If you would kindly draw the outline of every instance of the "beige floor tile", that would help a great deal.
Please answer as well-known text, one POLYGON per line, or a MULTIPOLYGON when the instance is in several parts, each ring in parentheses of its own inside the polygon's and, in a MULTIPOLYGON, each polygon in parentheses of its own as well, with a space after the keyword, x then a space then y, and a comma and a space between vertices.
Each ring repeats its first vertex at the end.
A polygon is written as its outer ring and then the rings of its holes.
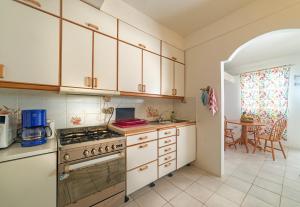
POLYGON ((282 195, 283 196, 290 199, 295 200, 295 201, 300 202, 300 191, 298 191, 286 186, 283 186, 282 195))
POLYGON ((228 200, 225 198, 216 194, 214 194, 205 204, 206 206, 211 207, 236 207, 240 206, 235 203, 229 200, 228 200))
POLYGON ((256 186, 252 186, 249 192, 249 195, 251 195, 273 206, 279 207, 280 203, 280 195, 274 193, 264 189, 256 186))
POLYGON ((241 206, 244 207, 271 207, 273 206, 253 196, 249 195, 247 195, 244 201, 241 206))
POLYGON ((178 173, 182 173, 182 175, 183 175, 194 181, 198 180, 203 174, 203 171, 202 171, 198 168, 194 166, 187 166, 183 168, 178 171, 178 173))
POLYGON ((287 186, 298 191, 300 191, 300 182, 287 178, 284 178, 284 181, 283 185, 286 186, 287 186))
POLYGON ((146 186, 134 192, 129 196, 134 199, 134 200, 143 195, 151 191, 151 188, 148 186, 146 186))
POLYGON ((127 201, 129 202, 125 203, 119 207, 139 207, 137 203, 134 201, 127 201))
POLYGON ((140 207, 160 207, 166 204, 166 200, 165 200, 159 195, 155 192, 154 191, 150 191, 148 192, 134 200, 139 206, 140 207))
POLYGON ((204 187, 203 187, 199 184, 197 183, 195 183, 193 184, 186 189, 186 191, 187 193, 203 203, 205 203, 213 194, 213 192, 204 187))
POLYGON ((254 180, 256 176, 257 175, 250 174, 246 172, 239 170, 236 171, 231 175, 234 176, 240 179, 249 183, 252 183, 254 180))
POLYGON ((263 178, 257 177, 255 180, 254 185, 255 185, 270 191, 274 193, 281 194, 282 190, 282 185, 281 185, 277 183, 272 182, 263 178))
POLYGON ((173 207, 168 203, 167 203, 162 207, 173 207))
POLYGON ((230 177, 225 183, 230 186, 245 193, 247 193, 249 190, 252 184, 239 179, 235 177, 230 177))
POLYGON ((156 186, 152 189, 162 196, 165 200, 169 201, 181 192, 181 190, 175 186, 175 185, 164 179, 159 179, 159 180, 155 182, 156 186))
POLYGON ((183 192, 170 201, 171 205, 175 207, 202 207, 203 205, 202 203, 191 196, 184 192, 183 192))
POLYGON ((229 186, 225 184, 223 184, 217 191, 216 193, 229 200, 235 202, 235 203, 240 205, 242 202, 246 194, 246 193, 243 192, 229 186))
POLYGON ((300 203, 297 202, 293 200, 283 197, 281 199, 281 203, 280 207, 300 207, 300 203))
POLYGON ((197 182, 197 183, 210 190, 211 191, 216 191, 222 184, 223 183, 219 180, 213 178, 209 176, 202 176, 197 182))
POLYGON ((272 182, 278 183, 279 184, 283 184, 283 176, 273 175, 275 174, 267 173, 262 171, 262 172, 259 173, 258 176, 259 177, 263 178, 272 182))
POLYGON ((194 182, 193 180, 185 176, 180 173, 176 173, 171 177, 166 177, 166 179, 176 186, 182 190, 184 190, 194 182))

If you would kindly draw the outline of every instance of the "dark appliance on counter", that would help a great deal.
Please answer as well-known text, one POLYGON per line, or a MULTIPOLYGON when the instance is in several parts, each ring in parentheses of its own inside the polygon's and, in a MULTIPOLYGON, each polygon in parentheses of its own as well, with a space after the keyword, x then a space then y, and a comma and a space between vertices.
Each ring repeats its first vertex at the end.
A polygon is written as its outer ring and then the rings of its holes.
POLYGON ((116 108, 116 118, 114 123, 112 124, 115 126, 122 128, 126 128, 139 126, 148 124, 148 122, 147 121, 143 119, 139 119, 135 118, 135 108, 116 108))
POLYGON ((43 109, 38 109, 34 110, 22 110, 21 114, 22 116, 22 127, 19 131, 18 133, 21 139, 21 146, 24 147, 29 147, 44 144, 47 142, 47 137, 51 136, 52 132, 49 126, 47 126, 47 111, 43 109))
POLYGON ((57 130, 58 140, 58 207, 115 207, 120 205, 124 202, 125 196, 125 183, 126 171, 125 154, 126 138, 122 135, 108 129, 104 126, 96 126, 92 127, 83 127, 57 130))

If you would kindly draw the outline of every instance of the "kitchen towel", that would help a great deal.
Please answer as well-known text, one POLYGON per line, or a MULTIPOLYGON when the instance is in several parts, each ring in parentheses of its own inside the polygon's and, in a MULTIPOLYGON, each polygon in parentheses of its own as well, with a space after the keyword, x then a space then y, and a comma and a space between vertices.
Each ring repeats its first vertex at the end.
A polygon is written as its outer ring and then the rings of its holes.
POLYGON ((217 113, 218 109, 218 106, 216 98, 215 92, 213 88, 210 88, 209 92, 208 93, 208 100, 209 98, 208 104, 209 110, 212 112, 213 116, 217 113))

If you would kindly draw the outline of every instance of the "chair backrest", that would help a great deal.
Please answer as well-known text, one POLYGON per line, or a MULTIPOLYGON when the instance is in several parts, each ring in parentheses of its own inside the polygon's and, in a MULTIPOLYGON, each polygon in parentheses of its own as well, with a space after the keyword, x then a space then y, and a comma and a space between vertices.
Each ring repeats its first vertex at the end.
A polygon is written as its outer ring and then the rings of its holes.
POLYGON ((270 140, 275 141, 280 141, 278 140, 282 139, 284 132, 287 126, 287 120, 284 118, 282 118, 275 122, 275 123, 272 128, 270 135, 270 140))
POLYGON ((224 130, 226 130, 228 125, 227 117, 225 115, 224 117, 224 130))

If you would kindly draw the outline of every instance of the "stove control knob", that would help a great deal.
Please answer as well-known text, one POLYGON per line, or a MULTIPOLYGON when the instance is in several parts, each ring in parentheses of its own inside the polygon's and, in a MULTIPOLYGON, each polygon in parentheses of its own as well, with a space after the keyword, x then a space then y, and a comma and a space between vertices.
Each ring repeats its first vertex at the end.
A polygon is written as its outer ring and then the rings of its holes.
POLYGON ((99 152, 101 153, 105 152, 104 151, 103 147, 99 147, 99 152))
POLYGON ((64 156, 64 160, 68 161, 69 159, 70 161, 70 155, 69 154, 65 154, 64 156))
POLYGON ((105 150, 107 153, 110 149, 110 147, 108 146, 107 147, 106 145, 105 150))
POLYGON ((115 150, 115 146, 114 143, 111 147, 112 150, 115 150))
POLYGON ((92 154, 95 155, 96 155, 96 149, 93 148, 91 151, 92 154))
POLYGON ((89 154, 89 151, 88 150, 84 150, 83 154, 86 158, 89 154))

